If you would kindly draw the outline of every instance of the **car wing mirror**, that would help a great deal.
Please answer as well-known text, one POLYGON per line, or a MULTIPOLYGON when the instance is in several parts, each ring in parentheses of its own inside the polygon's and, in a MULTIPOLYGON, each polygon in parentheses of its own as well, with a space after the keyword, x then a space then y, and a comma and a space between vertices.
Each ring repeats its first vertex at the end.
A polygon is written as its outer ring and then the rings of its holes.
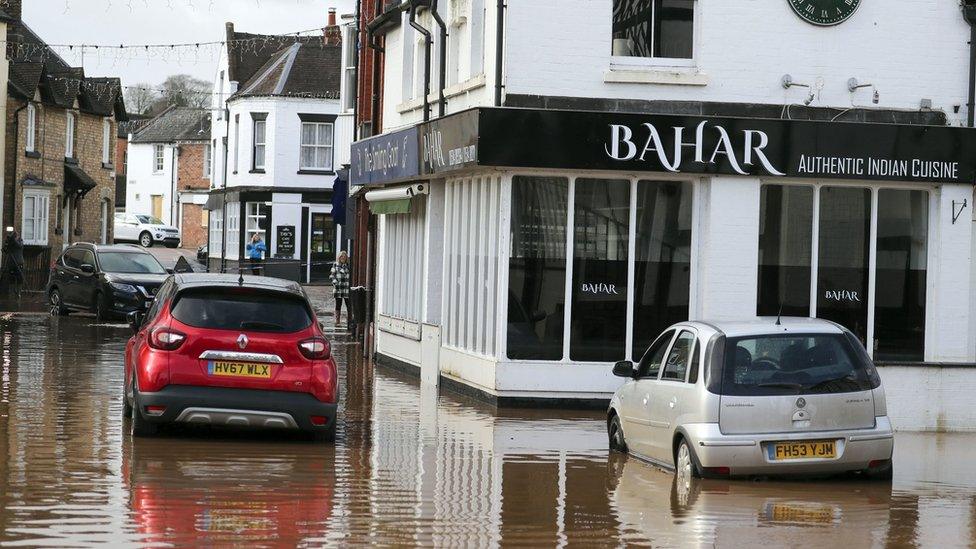
POLYGON ((88 264, 82 264, 80 268, 83 273, 88 274, 90 275, 95 273, 96 271, 94 265, 88 264))
POLYGON ((613 369, 613 374, 618 377, 631 378, 635 378, 635 370, 633 362, 628 360, 616 362, 613 369))
POLYGON ((138 333, 143 324, 144 316, 141 311, 132 311, 126 315, 131 329, 132 329, 133 333, 138 333))

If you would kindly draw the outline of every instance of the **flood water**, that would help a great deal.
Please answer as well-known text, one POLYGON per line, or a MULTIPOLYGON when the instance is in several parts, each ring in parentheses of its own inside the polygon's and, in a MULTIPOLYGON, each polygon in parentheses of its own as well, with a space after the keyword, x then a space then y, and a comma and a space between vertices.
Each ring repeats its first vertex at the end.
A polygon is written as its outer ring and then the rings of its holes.
POLYGON ((679 491, 670 474, 633 459, 608 454, 601 412, 496 410, 473 401, 421 388, 416 380, 363 362, 358 347, 338 342, 333 349, 341 364, 343 417, 335 446, 270 434, 253 435, 205 430, 176 430, 156 439, 132 439, 121 413, 122 350, 129 331, 124 325, 97 325, 90 317, 0 316, 0 544, 16 546, 310 546, 409 545, 460 546, 691 546, 938 547, 971 546, 976 538, 976 468, 971 466, 976 436, 898 434, 894 483, 702 481, 679 491))

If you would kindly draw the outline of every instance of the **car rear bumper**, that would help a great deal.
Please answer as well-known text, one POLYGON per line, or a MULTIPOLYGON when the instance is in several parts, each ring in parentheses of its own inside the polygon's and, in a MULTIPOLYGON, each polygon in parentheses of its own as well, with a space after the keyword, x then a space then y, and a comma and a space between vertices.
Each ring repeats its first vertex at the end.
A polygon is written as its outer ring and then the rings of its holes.
POLYGON ((333 428, 337 417, 337 405, 333 403, 323 403, 308 393, 192 386, 170 385, 157 392, 149 393, 139 392, 138 398, 143 418, 154 423, 191 423, 247 427, 297 429, 305 431, 323 431, 333 428), (149 406, 164 406, 165 410, 159 415, 149 415, 144 412, 149 406), (327 418, 324 424, 315 426, 312 422, 312 416, 327 418))
POLYGON ((732 476, 815 474, 866 470, 872 462, 892 459, 894 436, 889 417, 876 417, 876 426, 870 429, 843 430, 822 432, 778 433, 751 435, 723 435, 717 424, 698 424, 685 426, 685 431, 703 468, 729 468, 732 476), (836 446, 836 457, 827 459, 817 458, 782 460, 772 460, 769 456, 768 446, 776 442, 789 442, 834 441, 836 446))
POLYGON ((166 236, 162 238, 156 238, 155 242, 163 243, 166 246, 177 247, 180 243, 182 239, 178 236, 166 236))

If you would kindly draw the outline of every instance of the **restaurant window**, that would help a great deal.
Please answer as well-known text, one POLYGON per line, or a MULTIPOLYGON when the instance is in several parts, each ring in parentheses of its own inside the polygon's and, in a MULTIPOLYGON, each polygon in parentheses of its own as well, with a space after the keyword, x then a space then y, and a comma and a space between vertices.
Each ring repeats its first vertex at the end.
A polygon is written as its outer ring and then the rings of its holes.
POLYGON ((613 0, 612 55, 619 57, 632 57, 674 59, 692 59, 694 54, 695 0, 613 0))
POLYGON ((812 224, 814 191, 813 187, 803 186, 765 185, 761 187, 761 196, 757 315, 762 316, 808 316, 810 312, 810 293, 813 228, 812 224))
POLYGON ((921 361, 924 357, 929 193, 920 190, 884 189, 838 186, 803 187, 799 186, 767 185, 762 188, 760 212, 758 315, 809 316, 830 320, 848 328, 872 351, 875 359, 921 361), (877 201, 876 226, 872 226, 872 199, 877 201), (875 257, 875 271, 870 268, 872 253, 875 257), (871 241, 872 228, 876 231, 876 241, 871 241))
POLYGON ((658 334, 674 323, 689 320, 691 262, 693 185, 689 182, 655 181, 642 180, 637 182, 635 244, 635 265, 633 315, 633 357, 640 357, 658 334))
POLYGON ((926 304, 928 217, 928 193, 920 190, 901 190, 881 189, 878 195, 878 210, 874 344, 874 358, 880 360, 923 361, 926 304))
POLYGON ((510 229, 510 242, 507 355, 511 359, 560 360, 563 355, 565 300, 569 182, 567 178, 515 176, 512 183, 512 211, 510 229))
POLYGON ((631 184, 629 180, 579 179, 575 182, 572 299, 572 311, 570 337, 570 359, 574 361, 589 361, 612 362, 623 359, 625 355, 628 284, 630 196, 631 184))

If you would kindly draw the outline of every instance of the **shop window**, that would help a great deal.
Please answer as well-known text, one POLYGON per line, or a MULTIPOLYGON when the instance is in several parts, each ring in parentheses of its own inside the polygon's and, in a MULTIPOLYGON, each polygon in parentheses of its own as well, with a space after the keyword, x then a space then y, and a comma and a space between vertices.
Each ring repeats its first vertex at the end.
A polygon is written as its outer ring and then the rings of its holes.
POLYGON ((510 230, 509 292, 508 303, 507 356, 512 359, 560 360, 563 355, 566 270, 566 254, 569 182, 566 178, 514 176, 512 184, 512 210, 510 230))
POLYGON ((820 189, 817 291, 817 316, 846 326, 863 342, 867 339, 869 253, 871 214, 871 189, 843 187, 824 187, 820 189))
POLYGON ((267 238, 269 227, 269 221, 270 207, 264 203, 247 203, 247 208, 245 244, 250 243, 254 235, 260 235, 261 239, 267 243, 267 238))
POLYGON ((620 57, 632 57, 678 59, 692 59, 694 52, 695 0, 613 0, 613 26, 612 55, 620 57))
POLYGON ((25 192, 23 197, 21 237, 24 243, 30 245, 48 245, 49 194, 45 192, 25 192))
POLYGON ((300 170, 332 171, 333 166, 333 132, 334 128, 332 123, 303 122, 301 126, 300 170))
POLYGON ((572 305, 570 359, 574 361, 588 361, 611 362, 623 359, 625 355, 628 284, 630 195, 631 185, 629 180, 579 179, 575 182, 572 305))
MULTIPOLYGON (((426 247, 425 229, 426 223, 426 198, 419 197, 411 201, 410 212, 402 214, 387 214, 382 216, 382 244, 383 254, 381 262, 382 284, 382 299, 380 309, 382 315, 418 323, 422 318, 424 290, 424 251, 426 247)), ((334 242, 335 233, 331 232, 328 237, 334 242)), ((329 244, 329 253, 334 252, 333 244, 329 244)))
POLYGON ((209 240, 209 247, 208 251, 210 257, 220 257, 222 252, 223 214, 222 210, 217 209, 209 212, 210 231, 209 240))
POLYGON ((922 361, 924 345, 927 271, 928 209, 928 193, 924 191, 881 189, 878 194, 878 212, 875 297, 874 358, 879 360, 922 361))
POLYGON ((240 202, 230 202, 225 205, 227 215, 226 220, 227 236, 226 243, 227 259, 238 259, 240 250, 243 246, 240 240, 240 202))
POLYGON ((761 316, 809 316, 813 230, 813 210, 814 188, 804 186, 764 185, 761 190, 761 196, 757 314, 761 316))
POLYGON ((636 210, 634 297, 633 314, 633 357, 640 357, 658 334, 674 323, 689 320, 693 185, 689 182, 651 181, 639 181, 637 185, 636 210))

